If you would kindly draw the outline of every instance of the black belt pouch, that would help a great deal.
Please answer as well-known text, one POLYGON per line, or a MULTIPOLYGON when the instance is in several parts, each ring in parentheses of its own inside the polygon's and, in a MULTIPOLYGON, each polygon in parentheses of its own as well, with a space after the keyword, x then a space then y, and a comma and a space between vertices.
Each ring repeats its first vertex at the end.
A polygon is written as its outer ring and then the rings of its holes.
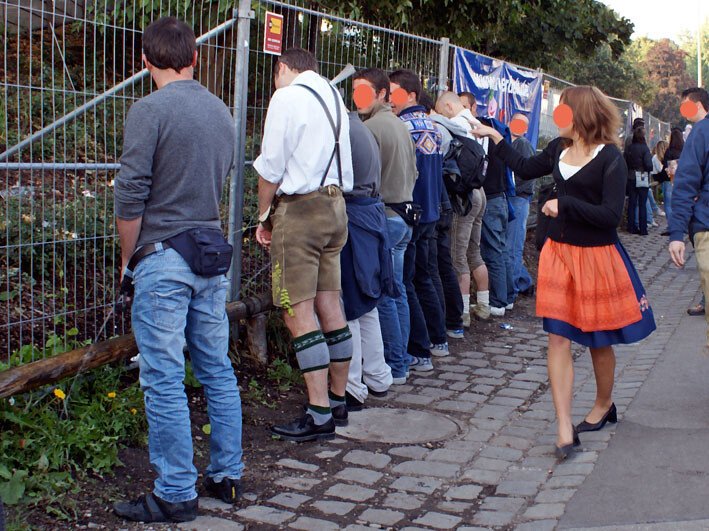
POLYGON ((170 244, 182 257, 189 265, 194 274, 201 276, 210 277, 225 274, 230 268, 234 248, 228 243, 219 229, 203 228, 194 228, 183 232, 169 239, 170 244))

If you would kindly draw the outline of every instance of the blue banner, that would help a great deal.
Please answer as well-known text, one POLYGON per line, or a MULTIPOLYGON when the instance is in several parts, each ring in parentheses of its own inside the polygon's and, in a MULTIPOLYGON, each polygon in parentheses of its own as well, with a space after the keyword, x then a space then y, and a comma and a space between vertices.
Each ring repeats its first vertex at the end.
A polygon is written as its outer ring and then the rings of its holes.
POLYGON ((518 112, 525 114, 529 121, 529 129, 525 135, 536 149, 538 139, 543 87, 543 75, 535 71, 517 67, 502 61, 486 57, 460 48, 456 48, 454 66, 454 84, 456 93, 469 92, 475 95, 478 116, 494 117, 508 126, 513 115, 518 112))

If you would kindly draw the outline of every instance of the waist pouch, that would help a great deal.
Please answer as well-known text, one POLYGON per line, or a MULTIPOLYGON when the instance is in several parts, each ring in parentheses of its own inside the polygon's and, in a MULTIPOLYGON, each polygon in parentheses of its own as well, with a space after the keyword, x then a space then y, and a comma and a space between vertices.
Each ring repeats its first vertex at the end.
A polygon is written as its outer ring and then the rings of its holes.
POLYGON ((399 215, 400 215, 407 224, 411 226, 417 226, 420 221, 422 213, 422 207, 416 203, 410 202, 404 202, 400 203, 386 203, 386 206, 390 208, 399 215))
POLYGON ((183 232, 167 240, 172 247, 177 251, 188 264, 194 274, 205 277, 211 277, 224 274, 229 270, 232 260, 233 248, 225 239, 220 229, 206 228, 194 228, 183 232))

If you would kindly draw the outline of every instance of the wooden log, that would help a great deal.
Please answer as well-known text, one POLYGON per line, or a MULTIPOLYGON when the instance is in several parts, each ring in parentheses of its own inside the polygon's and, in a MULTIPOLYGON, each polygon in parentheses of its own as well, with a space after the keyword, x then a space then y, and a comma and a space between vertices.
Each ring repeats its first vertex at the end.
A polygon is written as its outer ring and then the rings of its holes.
POLYGON ((251 357, 264 365, 268 363, 268 345, 266 329, 267 319, 267 314, 262 313, 252 316, 247 322, 247 344, 251 357))
MULTIPOLYGON (((57 355, 53 357, 29 363, 0 372, 0 398, 7 397, 53 383, 81 372, 87 371, 124 358, 136 355, 138 351, 133 334, 129 334, 57 355)), ((227 304, 226 311, 230 321, 245 319, 272 309, 272 302, 270 293, 256 297, 249 297, 237 302, 227 304)))

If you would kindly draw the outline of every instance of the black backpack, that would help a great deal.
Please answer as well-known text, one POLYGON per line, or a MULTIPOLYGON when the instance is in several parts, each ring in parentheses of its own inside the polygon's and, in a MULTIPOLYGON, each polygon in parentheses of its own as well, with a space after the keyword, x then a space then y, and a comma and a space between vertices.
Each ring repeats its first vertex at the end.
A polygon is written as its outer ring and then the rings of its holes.
POLYGON ((463 136, 451 133, 452 139, 448 153, 444 159, 443 178, 454 212, 461 217, 468 214, 472 207, 472 191, 483 186, 486 175, 488 163, 488 157, 483 148, 476 140, 463 136))

